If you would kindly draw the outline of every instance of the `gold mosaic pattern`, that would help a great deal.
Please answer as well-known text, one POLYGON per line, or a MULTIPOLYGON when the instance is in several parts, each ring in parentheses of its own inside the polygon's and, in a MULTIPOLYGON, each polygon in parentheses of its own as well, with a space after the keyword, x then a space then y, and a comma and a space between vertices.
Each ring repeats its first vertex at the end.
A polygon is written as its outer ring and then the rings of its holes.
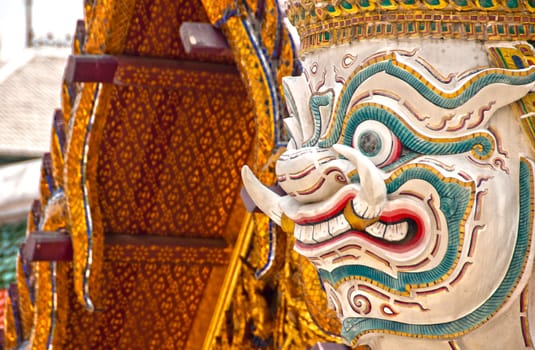
POLYGON ((433 14, 438 15, 441 13, 463 13, 473 11, 478 11, 482 13, 495 14, 529 14, 535 12, 535 7, 531 1, 506 2, 497 0, 480 0, 470 1, 448 0, 395 0, 377 1, 345 0, 329 2, 321 0, 303 0, 299 1, 289 1, 287 4, 287 16, 297 28, 309 24, 325 21, 336 18, 345 18, 358 17, 365 13, 370 15, 386 13, 386 14, 398 11, 403 10, 407 13, 418 14, 433 14))
MULTIPOLYGON (((102 277, 101 276, 104 245, 104 230, 102 220, 101 208, 99 202, 98 180, 99 148, 104 136, 104 128, 107 121, 108 111, 112 94, 113 86, 109 84, 99 84, 99 92, 96 102, 96 107, 94 113, 94 123, 92 124, 90 133, 86 134, 88 138, 87 159, 86 166, 80 170, 85 173, 87 178, 85 185, 87 186, 88 198, 92 223, 91 251, 92 255, 87 268, 91 269, 91 275, 87 282, 88 293, 90 293, 90 297, 96 306, 100 305, 102 277)), ((75 255, 75 264, 81 264, 81 261, 75 255)), ((81 235, 79 239, 87 239, 87 238, 81 235)))
POLYGON ((215 306, 222 291, 222 287, 228 268, 228 264, 223 266, 214 266, 204 290, 202 297, 199 301, 199 304, 195 318, 190 329, 187 344, 183 350, 200 350, 202 345, 206 338, 213 317, 215 313, 215 306))
POLYGON ((139 67, 117 71, 117 81, 134 85, 114 87, 109 113, 99 154, 98 175, 99 201, 103 214, 104 231, 112 233, 145 234, 205 237, 217 237, 235 235, 239 227, 228 227, 229 216, 236 206, 243 207, 238 200, 238 193, 241 186, 240 167, 249 160, 252 142, 253 118, 250 105, 243 97, 245 93, 237 75, 164 69, 160 70, 139 67), (155 88, 146 88, 147 82, 156 82, 155 88))
MULTIPOLYGON (((201 2, 203 6, 210 23, 214 24, 221 20, 226 9, 232 9, 235 5, 235 1, 231 0, 223 0, 215 1, 205 0, 201 2)), ((248 4, 253 3, 251 2, 257 3, 253 0, 248 0, 248 4)))
POLYGON ((130 28, 130 24, 131 18, 135 9, 135 4, 141 2, 134 0, 119 0, 115 1, 101 0, 96 0, 91 2, 86 2, 85 10, 86 12, 85 22, 86 32, 86 39, 84 45, 84 51, 89 54, 117 54, 123 52, 127 34, 130 28))
POLYGON ((209 22, 200 4, 194 1, 186 1, 164 0, 157 1, 147 0, 121 0, 117 1, 97 0, 90 5, 89 1, 86 6, 86 26, 87 36, 84 48, 85 52, 91 54, 123 54, 150 57, 161 57, 227 63, 233 63, 229 58, 199 54, 186 54, 182 45, 178 30, 184 21, 195 22, 209 22))
MULTIPOLYGON (((32 275, 35 280, 35 305, 34 310, 35 314, 33 327, 34 331, 30 334, 30 341, 34 348, 41 349, 47 349, 55 347, 61 340, 64 335, 65 324, 67 317, 67 309, 58 306, 66 302, 68 295, 68 289, 72 289, 72 285, 67 273, 70 269, 71 264, 66 262, 34 262, 32 265, 32 275)), ((54 231, 58 232, 67 228, 67 215, 66 200, 62 192, 57 192, 49 201, 44 211, 41 223, 43 231, 54 231)))
POLYGON ((535 38, 535 17, 527 14, 517 15, 506 12, 498 14, 489 14, 484 12, 440 13, 436 14, 432 13, 422 14, 417 12, 393 11, 385 14, 373 14, 365 13, 346 18, 337 18, 300 28, 301 43, 300 50, 303 54, 318 48, 348 43, 361 40, 374 39, 423 38, 433 38, 440 39, 447 38, 471 40, 503 41, 528 40, 535 38))
MULTIPOLYGON (((40 171, 41 173, 39 187, 41 206, 43 208, 45 207, 48 201, 51 196, 51 189, 49 188, 49 184, 47 180, 47 169, 45 168, 43 158, 41 161, 41 167, 40 171)), ((52 180, 51 178, 52 182, 53 184, 53 178, 52 180)), ((52 176, 52 174, 49 175, 52 176)))
POLYGON ((56 262, 55 265, 56 272, 55 285, 55 311, 53 336, 52 341, 53 349, 62 349, 62 345, 68 340, 66 331, 72 319, 68 319, 71 317, 71 310, 68 303, 73 302, 78 303, 78 307, 82 307, 75 298, 71 298, 74 294, 72 272, 73 271, 71 262, 56 262))
POLYGON ((58 136, 56 132, 56 128, 54 126, 52 130, 51 143, 51 152, 52 174, 55 183, 58 188, 63 188, 63 175, 64 163, 63 156, 58 136))
POLYGON ((23 269, 22 262, 20 255, 17 258, 16 276, 16 280, 18 292, 19 304, 19 310, 20 320, 24 339, 29 339, 30 334, 33 324, 34 306, 31 300, 30 295, 30 290, 28 285, 26 281, 26 277, 23 269))
POLYGON ((530 1, 506 2, 491 0, 462 1, 444 0, 391 0, 378 2, 374 1, 360 1, 344 0, 331 4, 314 0, 312 1, 290 2, 287 13, 288 17, 296 27, 301 37, 301 52, 305 53, 318 48, 374 38, 390 39, 416 37, 435 38, 458 38, 470 40, 529 40, 535 36, 535 8, 530 1))
POLYGON ((32 204, 32 206, 28 213, 27 219, 26 223, 27 221, 26 235, 37 230, 37 224, 39 219, 41 215, 40 208, 41 210, 40 201, 41 200, 35 200, 32 204), (34 210, 39 210, 39 212, 34 212, 34 210))
MULTIPOLYGON (((75 114, 74 120, 69 123, 66 140, 68 145, 65 154, 65 171, 64 175, 65 193, 67 200, 67 205, 71 227, 70 228, 73 246, 74 282, 74 288, 81 304, 90 307, 86 299, 88 296, 85 289, 84 276, 86 272, 88 257, 88 247, 89 241, 87 228, 86 213, 82 188, 82 161, 88 124, 92 113, 94 101, 93 97, 98 85, 94 83, 86 83, 78 95, 73 109, 75 114)), ((91 280, 95 280, 95 275, 99 275, 103 247, 96 244, 93 248, 93 260, 91 280)), ((93 240, 104 233, 93 230, 91 233, 93 240)))
POLYGON ((62 110, 64 117, 65 129, 67 130, 69 124, 71 113, 72 106, 71 105, 71 99, 69 91, 69 86, 64 81, 62 85, 61 96, 61 100, 62 110))
POLYGON ((229 258, 229 248, 212 248, 204 246, 186 247, 188 246, 165 246, 130 244, 107 244, 106 249, 106 256, 116 262, 142 263, 155 264, 173 264, 178 262, 182 265, 204 265, 208 266, 227 265, 229 258))
POLYGON ((103 278, 106 280, 104 292, 104 301, 102 310, 94 313, 88 313, 75 302, 73 304, 74 295, 71 294, 71 302, 66 334, 60 349, 184 349, 187 342, 190 328, 196 316, 198 305, 211 274, 211 267, 197 264, 158 263, 141 263, 134 260, 126 261, 117 261, 111 255, 107 255, 103 278), (151 336, 139 336, 143 334, 151 336))
MULTIPOLYGON (((257 279, 248 263, 254 264, 255 249, 248 249, 251 236, 256 234, 252 224, 249 229, 242 231, 235 249, 242 250, 238 255, 237 264, 229 266, 229 275, 234 274, 233 283, 223 284, 223 290, 234 290, 223 310, 215 309, 221 319, 211 338, 207 338, 203 348, 213 350, 246 349, 253 348, 253 342, 264 344, 267 349, 305 349, 319 342, 341 342, 340 337, 336 335, 339 330, 340 324, 333 311, 327 309, 326 297, 319 284, 317 273, 311 264, 292 250, 293 243, 279 239, 278 243, 284 243, 277 248, 284 253, 284 264, 278 268, 276 272, 267 278, 257 279), (244 266, 243 261, 248 261, 244 266)), ((229 297, 225 292, 220 298, 229 297)))
POLYGON ((262 22, 262 28, 260 32, 260 37, 263 45, 267 50, 268 56, 271 56, 274 51, 276 47, 277 28, 278 16, 276 0, 266 0, 264 5, 265 9, 264 8, 265 13, 262 22))
POLYGON ((254 226, 252 223, 252 214, 246 213, 244 217, 242 226, 237 236, 225 276, 220 289, 223 292, 218 295, 214 310, 214 315, 211 320, 206 336, 203 343, 202 350, 212 350, 216 342, 220 343, 220 339, 225 332, 225 324, 229 323, 229 315, 233 312, 230 310, 232 301, 239 282, 243 263, 250 245, 251 238, 254 226))
MULTIPOLYGON (((225 24, 222 29, 233 52, 234 56, 242 77, 242 80, 246 86, 248 94, 254 105, 256 130, 254 158, 252 166, 253 170, 263 183, 270 184, 274 183, 274 175, 268 172, 262 171, 268 160, 274 147, 274 112, 271 106, 271 100, 267 83, 267 79, 264 74, 259 60, 252 44, 248 39, 248 35, 239 18, 233 16, 225 24)), ((205 2, 205 7, 210 6, 205 2)))
POLYGON ((53 297, 51 285, 51 281, 52 271, 50 262, 36 262, 32 264, 33 273, 36 279, 36 287, 35 291, 36 299, 35 311, 33 329, 30 339, 30 344, 32 344, 32 349, 48 349, 48 340, 52 330, 52 320, 51 316, 52 310, 52 299, 53 297))
MULTIPOLYGON (((243 80, 246 85, 249 97, 254 102, 256 132, 254 143, 253 160, 249 164, 259 179, 265 184, 273 184, 275 180, 274 174, 269 167, 274 165, 272 154, 274 147, 274 118, 275 112, 272 108, 271 98, 268 83, 268 77, 266 77, 259 59, 244 27, 239 18, 233 17, 228 20, 222 28, 232 50, 243 80)), ((269 219, 263 214, 254 214, 256 235, 255 237, 264 243, 268 243, 269 225, 269 219)), ((259 253, 264 259, 268 259, 269 244, 259 244, 254 247, 261 249, 259 253)), ((273 25, 267 28, 273 31, 273 25)), ((274 35, 275 33, 268 34, 264 36, 274 35)), ((205 1, 205 7, 209 6, 205 1)))
POLYGON ((205 61, 227 63, 232 64, 231 59, 214 55, 192 54, 186 54, 183 47, 179 34, 179 29, 183 21, 209 23, 206 13, 202 9, 200 2, 194 1, 190 1, 162 0, 158 1, 146 0, 139 0, 135 2, 123 53, 130 55, 152 57, 163 57, 177 59, 185 59, 199 61, 205 61))
POLYGON ((14 349, 17 345, 17 333, 15 323, 14 314, 12 306, 12 300, 8 295, 6 298, 5 310, 4 339, 4 349, 14 349))
MULTIPOLYGON (((191 247, 118 244, 111 243, 107 246, 103 272, 103 299, 102 308, 92 312, 87 311, 79 302, 72 285, 73 274, 72 263, 56 262, 56 280, 55 289, 57 306, 53 318, 52 267, 52 262, 39 262, 34 264, 37 278, 37 299, 34 330, 30 340, 33 349, 46 349, 50 338, 50 347, 61 349, 184 349, 195 321, 199 317, 203 318, 213 310, 213 305, 219 291, 219 285, 210 284, 214 264, 225 266, 228 260, 228 250, 221 248, 200 248, 196 249, 191 247), (205 290, 206 285, 216 289, 216 294, 205 290), (203 315, 197 314, 202 303, 203 315), (140 333, 151 336, 140 337, 140 333), (49 337, 53 328, 53 337, 49 337)), ((203 332, 205 325, 195 325, 197 332, 203 332)), ((190 345, 188 349, 198 349, 190 345)), ((214 276, 218 281, 221 277, 214 276)))

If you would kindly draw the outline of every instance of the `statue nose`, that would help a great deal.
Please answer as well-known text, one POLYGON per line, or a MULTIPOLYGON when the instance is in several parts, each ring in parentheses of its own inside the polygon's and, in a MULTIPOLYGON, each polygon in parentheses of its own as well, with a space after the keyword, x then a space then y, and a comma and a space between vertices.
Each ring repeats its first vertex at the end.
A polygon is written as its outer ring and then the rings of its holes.
MULTIPOLYGON (((357 196, 351 202, 352 208, 354 213, 358 219, 359 224, 355 228, 361 229, 363 218, 367 221, 377 219, 381 213, 386 203, 387 195, 387 191, 385 182, 383 172, 374 165, 371 160, 355 149, 344 145, 337 144, 333 146, 334 150, 346 158, 354 167, 359 175, 360 187, 357 196)), ((348 210, 346 210, 346 218, 348 215, 348 210)))
POLYGON ((349 179, 346 175, 349 169, 347 161, 340 159, 337 152, 331 149, 320 148, 316 147, 307 147, 299 149, 286 151, 278 160, 276 166, 276 173, 279 184, 286 193, 301 203, 311 203, 324 200, 349 183, 349 179))

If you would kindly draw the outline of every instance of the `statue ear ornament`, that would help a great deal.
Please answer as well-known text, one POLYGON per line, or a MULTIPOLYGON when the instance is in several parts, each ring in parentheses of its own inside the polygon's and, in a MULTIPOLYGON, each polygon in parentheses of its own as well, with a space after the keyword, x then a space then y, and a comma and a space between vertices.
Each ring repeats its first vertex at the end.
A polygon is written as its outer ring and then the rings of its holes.
POLYGON ((386 350, 497 349, 533 349, 534 315, 533 245, 535 113, 535 51, 530 42, 535 36, 535 3, 528 1, 389 0, 385 1, 321 0, 287 1, 285 14, 299 34, 302 75, 284 78, 282 86, 290 117, 284 121, 292 137, 291 144, 278 160, 274 170, 283 194, 276 194, 263 185, 246 166, 241 170, 245 188, 258 207, 296 241, 293 249, 313 263, 332 307, 341 321, 340 333, 346 345, 356 349, 386 350))

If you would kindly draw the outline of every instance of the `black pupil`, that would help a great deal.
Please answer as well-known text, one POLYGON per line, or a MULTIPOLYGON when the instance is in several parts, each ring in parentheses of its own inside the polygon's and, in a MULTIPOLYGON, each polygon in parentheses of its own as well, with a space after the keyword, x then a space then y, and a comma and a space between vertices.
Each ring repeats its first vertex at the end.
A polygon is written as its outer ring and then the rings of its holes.
POLYGON ((370 155, 374 155, 377 153, 380 146, 380 142, 377 136, 374 132, 368 131, 362 134, 359 139, 359 147, 361 151, 365 154, 370 155))

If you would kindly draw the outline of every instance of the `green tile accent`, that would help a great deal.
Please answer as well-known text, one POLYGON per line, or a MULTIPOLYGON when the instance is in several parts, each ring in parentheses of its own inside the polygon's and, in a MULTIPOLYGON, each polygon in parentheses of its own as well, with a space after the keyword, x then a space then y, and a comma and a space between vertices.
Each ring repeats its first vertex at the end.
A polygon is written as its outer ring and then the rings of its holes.
POLYGON ((16 260, 20 245, 25 238, 26 230, 26 222, 25 220, 21 222, 0 226, 0 289, 6 288, 16 280, 16 260))
POLYGON ((350 10, 352 7, 352 5, 346 1, 344 1, 346 0, 342 1, 340 5, 345 9, 350 10))
POLYGON ((507 7, 513 9, 518 8, 519 5, 517 0, 507 0, 506 3, 507 7))
POLYGON ((494 4, 492 0, 478 0, 479 3, 482 8, 490 8, 494 6, 494 4))

